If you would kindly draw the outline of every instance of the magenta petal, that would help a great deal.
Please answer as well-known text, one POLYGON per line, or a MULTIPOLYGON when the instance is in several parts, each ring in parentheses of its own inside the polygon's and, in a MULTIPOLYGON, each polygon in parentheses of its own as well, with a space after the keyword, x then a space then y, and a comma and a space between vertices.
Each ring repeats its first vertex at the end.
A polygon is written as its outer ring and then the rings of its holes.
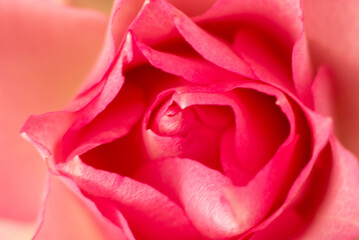
POLYGON ((297 235, 299 231, 302 231, 306 224, 310 222, 307 220, 309 222, 304 222, 302 217, 300 213, 295 210, 290 208, 285 210, 271 225, 263 230, 254 233, 250 239, 252 240, 256 240, 279 239, 298 239, 297 235))
POLYGON ((130 178, 121 176, 118 174, 95 169, 85 164, 78 158, 74 158, 73 160, 59 166, 62 174, 71 178, 84 193, 89 198, 97 204, 100 211, 114 223, 124 229, 123 222, 118 214, 123 215, 127 221, 132 232, 136 239, 150 236, 156 239, 198 239, 198 234, 189 221, 181 208, 166 196, 149 186, 130 178))
POLYGON ((193 83, 206 84, 227 79, 232 79, 239 78, 234 74, 229 72, 205 60, 199 56, 195 55, 191 56, 182 56, 178 54, 169 53, 156 50, 148 46, 140 41, 136 41, 137 45, 141 51, 150 63, 151 65, 164 71, 181 77, 193 83))
POLYGON ((169 39, 169 38, 177 35, 174 24, 173 18, 180 12, 168 3, 163 0, 149 0, 151 1, 146 1, 138 15, 134 20, 129 28, 139 40, 148 45, 151 46, 155 45, 169 39))
POLYGON ((193 17, 191 16, 196 16, 201 14, 208 10, 217 0, 202 0, 192 1, 174 0, 166 0, 182 11, 187 15, 193 17))
POLYGON ((204 58, 218 66, 228 70, 236 73, 245 77, 256 79, 250 66, 227 45, 215 37, 206 32, 197 25, 186 16, 184 15, 178 15, 174 20, 176 27, 181 34, 188 43, 204 58))
MULTIPOLYGON (((305 165, 302 169, 299 174, 291 185, 288 193, 285 200, 277 210, 254 228, 250 230, 247 234, 250 234, 257 231, 266 228, 270 224, 294 202, 299 195, 300 191, 307 180, 309 176, 313 169, 313 167, 317 161, 318 157, 322 151, 328 143, 332 128, 331 120, 319 115, 304 107, 303 108, 307 118, 309 121, 310 127, 312 131, 312 143, 313 147, 309 161, 305 165)), ((295 155, 299 155, 298 151, 293 157, 298 157, 295 155)), ((298 159, 299 161, 302 159, 298 159)))
POLYGON ((293 91, 293 86, 291 70, 291 60, 290 56, 291 52, 291 45, 285 41, 287 39, 281 39, 281 35, 273 33, 276 26, 272 26, 269 31, 267 28, 261 28, 250 23, 249 26, 245 27, 236 31, 232 45, 233 50, 239 55, 251 66, 254 73, 263 82, 278 86, 287 90, 293 91))
POLYGON ((247 185, 238 187, 226 188, 226 195, 232 207, 239 225, 244 230, 246 230, 258 223, 261 220, 279 203, 281 198, 283 198, 283 194, 284 190, 288 184, 286 180, 288 172, 292 172, 291 167, 294 151, 297 141, 297 137, 291 142, 282 146, 270 162, 265 166, 258 173, 247 185))
POLYGON ((332 161, 332 169, 330 173, 330 178, 323 201, 317 210, 318 212, 309 227, 307 231, 303 233, 303 238, 316 239, 322 238, 325 239, 339 239, 348 240, 357 238, 359 235, 359 206, 358 202, 359 196, 359 178, 358 174, 359 170, 358 159, 352 154, 343 148, 337 140, 332 136, 330 144, 333 156, 332 161))
POLYGON ((221 143, 221 158, 222 168, 225 174, 233 180, 235 184, 244 185, 272 158, 280 146, 287 141, 292 141, 296 131, 296 122, 293 110, 286 96, 276 89, 262 84, 239 84, 237 89, 232 90, 231 94, 233 103, 230 104, 233 110, 236 121, 236 127, 232 129, 227 129, 222 136, 221 143), (237 109, 237 105, 242 106, 237 109), (261 152, 256 150, 261 148, 261 152))
MULTIPOLYGON (((299 0, 291 1, 284 1, 276 0, 272 1, 260 0, 249 1, 245 0, 240 2, 233 0, 219 0, 207 13, 195 19, 203 25, 212 24, 217 37, 225 36, 225 30, 221 30, 223 24, 233 29, 226 34, 231 36, 236 34, 233 44, 234 51, 245 60, 252 68, 255 75, 263 81, 283 87, 288 90, 293 91, 293 84, 291 70, 291 59, 292 49, 300 34, 303 30, 303 25, 301 3, 299 0)), ((232 37, 226 40, 232 45, 232 37)))
POLYGON ((310 126, 309 126, 312 133, 312 148, 311 157, 309 161, 303 169, 291 187, 291 189, 288 195, 287 202, 292 202, 296 195, 310 173, 312 168, 316 161, 316 160, 323 149, 327 144, 332 131, 332 121, 331 119, 318 114, 310 110, 303 107, 310 126))
MULTIPOLYGON (((292 138, 295 130, 293 117, 293 113, 285 96, 274 88, 266 86, 262 84, 243 84, 235 83, 233 87, 225 82, 224 86, 215 85, 209 86, 205 89, 200 87, 185 87, 173 89, 175 92, 172 96, 172 100, 176 102, 182 109, 193 106, 213 106, 224 109, 229 107, 233 112, 235 129, 235 137, 231 135, 226 135, 226 144, 222 144, 222 154, 231 148, 229 142, 235 142, 235 158, 239 166, 250 175, 254 175, 275 153, 277 149, 284 141, 286 137, 292 138), (256 151, 256 149, 261 147, 262 151, 256 151)), ((160 137, 156 136, 149 130, 143 134, 145 143, 148 147, 151 158, 159 158, 176 156, 186 157, 198 160, 196 153, 204 151, 205 155, 210 155, 217 146, 210 143, 210 135, 214 140, 215 136, 208 131, 205 132, 195 128, 188 134, 189 138, 198 132, 197 141, 183 141, 183 139, 178 137, 160 137), (189 143, 187 147, 191 150, 192 155, 182 155, 186 151, 182 144, 189 143), (206 150, 208 147, 211 151, 206 150)), ((225 172, 234 166, 229 163, 232 157, 223 158, 223 164, 225 172)), ((207 120, 202 123, 211 124, 207 120)), ((149 122, 148 118, 145 118, 145 122, 149 122)))
POLYGON ((198 162, 190 159, 180 158, 169 158, 161 160, 154 160, 143 166, 143 169, 137 174, 137 178, 152 185, 157 189, 163 192, 176 202, 181 205, 191 221, 201 234, 212 239, 229 238, 241 232, 233 217, 232 212, 228 204, 224 198, 222 187, 231 185, 231 181, 219 172, 209 168, 198 162))
POLYGON ((50 239, 59 240, 67 238, 70 236, 79 239, 106 239, 113 240, 119 238, 129 240, 133 238, 126 228, 122 229, 111 222, 99 212, 93 202, 83 196, 71 182, 72 189, 69 188, 55 176, 50 176, 45 191, 45 197, 43 201, 42 209, 39 217, 38 228, 36 233, 33 239, 39 240, 44 239, 50 239))
POLYGON ((113 5, 111 15, 108 26, 105 40, 102 51, 98 59, 96 66, 92 70, 88 78, 84 84, 80 92, 81 94, 77 97, 76 102, 71 104, 72 108, 78 108, 83 106, 87 102, 85 97, 81 95, 85 94, 86 95, 90 92, 95 92, 95 93, 99 91, 98 86, 103 82, 104 78, 116 55, 118 51, 121 44, 125 43, 125 34, 128 27, 135 17, 143 3, 143 0, 116 0, 113 5))
POLYGON ((313 106, 315 111, 326 116, 334 117, 334 113, 335 102, 337 98, 335 91, 334 80, 331 71, 326 66, 322 66, 318 71, 313 83, 311 89, 313 96, 313 106))
POLYGON ((154 1, 150 1, 146 3, 131 27, 135 35, 144 43, 150 46, 152 46, 171 37, 178 35, 177 29, 185 40, 203 57, 218 66, 247 77, 254 77, 249 66, 233 52, 229 46, 202 30, 184 14, 163 0, 158 0, 154 1))
POLYGON ((303 27, 302 19, 301 0, 243 0, 239 1, 235 0, 219 0, 204 14, 197 19, 203 21, 214 19, 220 19, 228 17, 250 16, 253 16, 258 19, 267 19, 267 21, 273 22, 287 33, 289 34, 290 38, 293 42, 296 41, 303 27))
POLYGON ((112 141, 127 134, 140 118, 143 113, 145 106, 143 94, 140 90, 130 84, 125 84, 113 101, 99 114, 88 124, 82 128, 73 130, 66 133, 62 140, 63 142, 62 151, 64 158, 68 158, 70 159, 77 155, 80 155, 89 150, 101 144, 104 144, 112 141))
MULTIPOLYGON (((220 131, 205 124, 197 114, 201 110, 205 111, 202 104, 206 104, 207 98, 215 98, 214 95, 190 93, 186 95, 192 95, 195 97, 202 98, 203 101, 191 101, 195 106, 190 105, 186 106, 185 100, 181 99, 176 92, 162 103, 160 94, 159 101, 160 105, 155 109, 149 109, 150 116, 145 116, 142 135, 149 159, 161 159, 171 157, 191 158, 203 163, 208 166, 217 169, 221 167, 218 161, 219 152, 218 143, 219 143, 220 131)), ((232 116, 224 111, 224 118, 231 118, 232 116)), ((183 98, 191 98, 187 96, 183 98)), ((220 106, 215 106, 219 108, 220 106)))
POLYGON ((30 117, 21 129, 22 134, 35 145, 45 159, 54 158, 56 162, 64 160, 69 152, 66 148, 65 154, 63 155, 60 142, 65 134, 70 131, 76 131, 89 123, 102 111, 106 108, 109 103, 113 100, 120 90, 124 82, 124 78, 121 73, 123 61, 130 61, 129 50, 127 49, 131 48, 130 38, 123 47, 124 50, 116 61, 109 74, 103 81, 98 93, 92 94, 94 93, 85 92, 79 96, 84 99, 79 102, 74 101, 68 110, 59 112, 48 113, 30 117), (79 109, 75 109, 78 107, 82 107, 79 109))
POLYGON ((303 186, 296 200, 284 210, 282 214, 263 230, 255 233, 253 239, 257 240, 270 238, 277 239, 340 239, 347 240, 356 239, 359 235, 359 205, 357 204, 359 195, 357 190, 359 185, 359 178, 357 174, 359 170, 358 161, 354 156, 343 148, 333 136, 330 142, 320 155, 309 177, 303 186))
POLYGON ((302 33, 297 41, 294 46, 292 56, 292 63, 293 79, 296 92, 300 100, 302 100, 308 107, 313 108, 313 97, 312 93, 311 88, 313 81, 314 76, 313 69, 307 42, 306 36, 304 32, 302 33))
MULTIPOLYGON (((132 23, 135 18, 143 5, 143 0, 115 0, 112 10, 109 30, 108 33, 109 37, 107 47, 113 45, 115 53, 117 53, 118 47, 123 44, 126 38, 126 33, 129 27, 132 23)), ((103 57, 106 58, 106 54, 104 54, 103 57)))
POLYGON ((279 94, 276 96, 268 95, 249 89, 235 89, 233 91, 238 108, 233 107, 236 117, 236 129, 234 138, 232 139, 235 143, 235 148, 238 164, 248 173, 254 175, 275 153, 283 142, 288 138, 292 141, 293 133, 294 123, 288 121, 287 115, 293 114, 289 111, 285 112, 280 108, 289 108, 286 97, 275 91, 271 94, 279 94), (261 148, 261 152, 256 150, 261 148))
MULTIPOLYGON (((49 112, 38 116, 30 116, 25 123, 21 130, 21 135, 35 146, 45 161, 48 161, 50 156, 52 155, 57 146, 58 140, 71 125, 73 121, 73 115, 69 114, 65 112, 57 112, 53 113, 49 112)), ((49 162, 50 167, 53 166, 49 162)))

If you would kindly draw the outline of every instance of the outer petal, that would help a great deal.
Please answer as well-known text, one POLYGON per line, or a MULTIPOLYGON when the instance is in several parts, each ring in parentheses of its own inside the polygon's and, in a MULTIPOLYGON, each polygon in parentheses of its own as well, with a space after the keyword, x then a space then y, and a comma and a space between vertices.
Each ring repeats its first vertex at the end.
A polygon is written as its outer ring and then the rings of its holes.
MULTIPOLYGON (((303 28, 302 17, 302 13, 300 5, 300 1, 277 1, 257 0, 251 1, 219 0, 208 12, 196 19, 203 27, 207 24, 213 24, 211 32, 226 32, 226 29, 234 28, 236 33, 233 43, 233 48, 252 68, 255 75, 260 79, 271 84, 275 84, 293 91, 293 83, 291 77, 290 57, 294 43, 296 42, 303 28)), ((227 40, 231 41, 231 32, 225 34, 227 40)))
POLYGON ((359 234, 359 207, 358 203, 359 193, 359 166, 355 157, 341 146, 333 136, 330 142, 320 155, 309 177, 297 198, 276 220, 265 229, 259 232, 254 234, 253 240, 265 239, 269 238, 278 239, 337 239, 349 240, 358 238, 359 234))
POLYGON ((209 168, 194 160, 183 158, 167 158, 167 159, 152 161, 145 165, 138 173, 138 177, 166 194, 171 199, 180 204, 188 217, 201 234, 201 235, 211 239, 219 239, 231 237, 239 233, 239 227, 236 222, 228 203, 224 198, 222 187, 231 185, 231 181, 218 171, 209 168))
POLYGON ((174 0, 166 0, 182 11, 187 15, 193 17, 191 16, 195 16, 199 15, 209 9, 217 0, 202 0, 192 1, 174 0))
POLYGON ((123 214, 128 222, 132 232, 136 238, 143 239, 150 236, 156 239, 198 239, 198 234, 180 207, 165 195, 146 184, 140 182, 128 177, 106 171, 95 169, 85 164, 77 157, 63 165, 59 165, 62 174, 70 177, 83 192, 87 196, 94 201, 104 216, 123 229, 127 223, 118 218, 118 214, 123 214), (158 207, 153 207, 155 203, 158 207))
MULTIPOLYGON (((303 152, 298 150, 294 155, 297 159, 295 164, 291 164, 291 166, 301 170, 299 173, 294 175, 290 172, 290 177, 296 176, 284 201, 279 208, 256 226, 248 231, 243 237, 247 237, 260 230, 265 229, 283 213, 291 204, 297 200, 303 187, 313 170, 313 167, 317 162, 318 157, 327 145, 332 129, 331 124, 331 120, 315 113, 302 105, 301 104, 302 110, 297 111, 296 119, 302 123, 297 126, 300 134, 305 135, 309 134, 312 140, 304 139, 305 141, 301 143, 298 149, 305 149, 305 147, 310 142, 312 142, 312 150, 300 156, 303 152), (303 123, 300 119, 302 119, 305 118, 308 123, 303 123), (303 162, 303 160, 309 158, 310 158, 308 162, 303 162), (305 125, 309 123, 310 130, 305 125), (304 116, 302 111, 304 111, 305 117, 304 116)), ((229 199, 231 203, 235 207, 237 203, 231 199, 229 194, 229 199)))
POLYGON ((295 44, 293 49, 292 58, 292 65, 293 79, 298 97, 309 107, 313 107, 313 97, 312 93, 311 88, 313 81, 313 77, 314 77, 312 64, 309 51, 306 37, 304 32, 302 32, 299 38, 295 44))
POLYGON ((104 45, 100 56, 95 67, 93 68, 91 73, 85 82, 80 92, 75 101, 71 103, 70 109, 77 110, 85 105, 95 96, 100 92, 109 72, 116 63, 117 55, 120 45, 125 43, 125 33, 129 25, 137 14, 144 0, 116 0, 113 5, 111 16, 109 22, 104 45))
MULTIPOLYGON (((52 112, 30 117, 24 125, 21 131, 25 137, 35 145, 45 159, 54 159, 58 162, 66 159, 73 149, 69 149, 65 146, 63 152, 61 142, 70 143, 75 142, 79 140, 80 145, 84 143, 89 146, 98 143, 99 141, 106 142, 110 141, 124 134, 132 125, 132 121, 123 121, 126 126, 120 131, 110 131, 119 126, 110 125, 105 124, 113 122, 106 113, 98 115, 105 110, 114 99, 124 84, 124 80, 122 73, 123 61, 131 61, 131 41, 127 41, 122 46, 122 51, 120 56, 113 58, 110 66, 106 71, 105 75, 101 78, 100 82, 96 83, 91 87, 80 94, 66 111, 52 112), (92 121, 100 123, 106 131, 112 132, 106 136, 96 136, 93 131, 97 131, 90 126, 92 121), (86 126, 89 128, 89 135, 81 137, 81 129, 86 126)), ((136 107, 141 108, 141 104, 135 103, 136 107)), ((120 103, 120 107, 127 107, 120 103)), ((125 110, 126 113, 132 109, 125 110)), ((114 104, 116 109, 118 104, 114 104)), ((90 76, 90 81, 93 76, 90 76)))
MULTIPOLYGON (((1 128, 0 141, 1 150, 0 155, 0 216, 25 221, 33 221, 39 209, 41 192, 44 180, 45 166, 36 152, 18 134, 21 125, 30 113, 47 111, 51 109, 58 108, 66 102, 73 93, 74 86, 78 85, 94 61, 101 45, 106 24, 106 17, 94 12, 74 10, 52 2, 43 0, 31 1, 24 1, 20 0, 12 1, 0 0, 0 7, 0 79, 0 124, 1 128), (84 23, 89 27, 83 28, 84 23)), ((9 237, 5 239, 15 239, 9 237)))
POLYGON ((339 1, 331 0, 327 1, 315 0, 303 0, 304 10, 304 21, 306 33, 309 41, 309 45, 315 66, 320 66, 323 62, 331 69, 335 77, 336 97, 334 100, 336 111, 335 117, 336 129, 345 146, 349 147, 358 157, 359 155, 359 103, 359 96, 357 93, 359 89, 359 63, 358 59, 359 53, 359 46, 358 42, 359 34, 359 2, 354 0, 344 1, 339 1))
POLYGON ((254 77, 249 66, 232 51, 229 46, 207 33, 195 24, 191 19, 174 7, 163 0, 156 0, 152 1, 146 2, 139 15, 135 20, 131 28, 136 36, 144 43, 152 46, 168 38, 181 36, 204 58, 213 62, 219 66, 224 68, 246 76, 254 77))
POLYGON ((328 116, 333 116, 334 114, 335 99, 336 97, 333 84, 333 78, 331 72, 327 67, 323 66, 319 68, 317 74, 311 87, 311 90, 313 94, 313 102, 314 110, 319 113, 328 116))
POLYGON ((44 239, 94 239, 92 240, 101 239, 107 240, 124 239, 132 239, 131 234, 127 233, 113 224, 99 212, 94 204, 80 194, 75 194, 61 181, 56 176, 51 176, 48 188, 47 196, 43 207, 44 207, 37 233, 33 238, 39 240, 44 239))
POLYGON ((196 53, 189 53, 185 55, 179 55, 182 53, 186 52, 184 45, 176 49, 180 49, 180 52, 175 54, 156 50, 139 41, 135 40, 136 44, 141 52, 150 63, 153 66, 160 69, 165 72, 182 77, 190 82, 202 84, 206 84, 225 79, 235 79, 240 77, 235 74, 225 70, 205 60, 196 53))
POLYGON ((218 0, 207 13, 200 17, 202 19, 219 18, 224 16, 228 16, 248 14, 252 14, 258 17, 264 17, 269 20, 274 22, 279 25, 282 29, 286 29, 289 34, 294 41, 297 39, 302 28, 300 1, 298 0, 293 1, 289 0, 276 0, 272 1, 268 0, 244 0, 240 1, 232 0, 218 0))
POLYGON ((310 239, 354 239, 359 237, 359 206, 358 202, 359 196, 359 168, 358 161, 352 154, 342 147, 338 141, 333 137, 331 138, 332 162, 332 168, 326 194, 322 203, 318 209, 318 213, 314 219, 308 230, 304 233, 304 237, 310 239))

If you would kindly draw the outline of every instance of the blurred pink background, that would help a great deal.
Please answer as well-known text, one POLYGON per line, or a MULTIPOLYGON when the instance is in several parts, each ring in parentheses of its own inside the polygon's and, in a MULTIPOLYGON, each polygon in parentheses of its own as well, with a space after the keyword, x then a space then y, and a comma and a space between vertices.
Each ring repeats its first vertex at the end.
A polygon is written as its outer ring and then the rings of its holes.
MULTIPOLYGON (((40 156, 31 144, 22 139, 18 133, 22 125, 29 115, 60 109, 65 106, 74 94, 95 61, 101 47, 106 28, 107 16, 92 11, 76 10, 65 7, 59 4, 44 0, 20 1, 14 1, 0 0, 0 7, 0 141, 0 239, 29 239, 33 230, 33 224, 39 212, 43 189, 45 184, 46 167, 40 156), (14 233, 11 229, 16 226, 14 221, 20 221, 29 225, 16 231, 19 236, 3 237, 6 232, 14 233)), ((76 205, 76 200, 67 189, 63 189, 60 182, 52 181, 59 186, 53 193, 61 196, 61 201, 57 201, 52 211, 58 220, 73 221, 70 213, 80 207, 76 205)), ((62 228, 61 232, 71 231, 62 228)), ((49 212, 52 205, 49 201, 49 212)), ((65 226, 55 226, 60 228, 65 226)))

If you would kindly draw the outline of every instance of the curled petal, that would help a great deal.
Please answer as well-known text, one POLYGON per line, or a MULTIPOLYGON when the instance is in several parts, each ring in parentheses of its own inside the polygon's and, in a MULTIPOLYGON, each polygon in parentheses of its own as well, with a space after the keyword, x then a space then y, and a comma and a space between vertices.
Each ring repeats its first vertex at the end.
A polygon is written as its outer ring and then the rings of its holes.
POLYGON ((142 238, 149 235, 157 239, 197 239, 198 234, 180 207, 165 195, 148 185, 128 177, 106 171, 95 169, 85 164, 78 157, 73 160, 60 166, 60 173, 71 178, 87 197, 94 201, 101 212, 121 229, 125 229, 128 224, 135 238, 142 238), (121 221, 122 214, 127 222, 121 221))
POLYGON ((241 230, 234 220, 232 212, 227 202, 224 200, 222 188, 231 184, 230 180, 219 172, 209 168, 196 161, 190 159, 180 158, 169 158, 164 160, 152 161, 144 166, 139 172, 137 177, 143 181, 147 182, 156 188, 165 193, 172 199, 180 204, 193 224, 203 236, 213 239, 225 238, 235 236, 241 230))

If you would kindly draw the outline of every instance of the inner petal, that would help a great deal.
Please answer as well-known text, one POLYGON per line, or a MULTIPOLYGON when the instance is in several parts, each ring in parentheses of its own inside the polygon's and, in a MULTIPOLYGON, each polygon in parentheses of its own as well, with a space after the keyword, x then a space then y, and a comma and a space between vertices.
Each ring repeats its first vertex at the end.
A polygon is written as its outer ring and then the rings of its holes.
POLYGON ((239 226, 236 222, 231 209, 228 203, 225 199, 222 189, 227 186, 231 186, 231 181, 218 171, 209 168, 195 160, 183 158, 168 158, 156 161, 152 161, 144 165, 136 175, 136 178, 151 185, 168 196, 172 200, 182 207, 188 217, 199 232, 208 239, 226 239, 234 236, 245 230, 242 226, 239 226))
POLYGON ((226 129, 222 135, 221 144, 221 161, 223 172, 237 185, 246 185, 257 173, 274 155, 289 135, 290 126, 287 117, 276 103, 276 97, 268 95, 252 89, 239 88, 232 91, 235 100, 240 109, 234 108, 236 123, 235 129, 226 129))
POLYGON ((177 135, 182 136, 186 135, 190 129, 196 126, 196 117, 194 112, 192 108, 187 108, 182 110, 178 105, 178 104, 172 101, 167 101, 157 112, 150 123, 150 128, 157 134, 163 136, 172 136, 177 135))
POLYGON ((221 165, 219 161, 219 145, 222 129, 229 124, 233 124, 233 115, 231 111, 221 109, 228 107, 221 106, 195 105, 181 108, 178 103, 171 98, 159 102, 159 106, 154 107, 152 111, 150 110, 147 126, 143 131, 143 137, 146 151, 149 159, 156 160, 171 157, 181 157, 194 159, 213 169, 221 170, 221 165), (219 125, 213 128, 213 121, 207 119, 213 119, 218 120, 219 125))

